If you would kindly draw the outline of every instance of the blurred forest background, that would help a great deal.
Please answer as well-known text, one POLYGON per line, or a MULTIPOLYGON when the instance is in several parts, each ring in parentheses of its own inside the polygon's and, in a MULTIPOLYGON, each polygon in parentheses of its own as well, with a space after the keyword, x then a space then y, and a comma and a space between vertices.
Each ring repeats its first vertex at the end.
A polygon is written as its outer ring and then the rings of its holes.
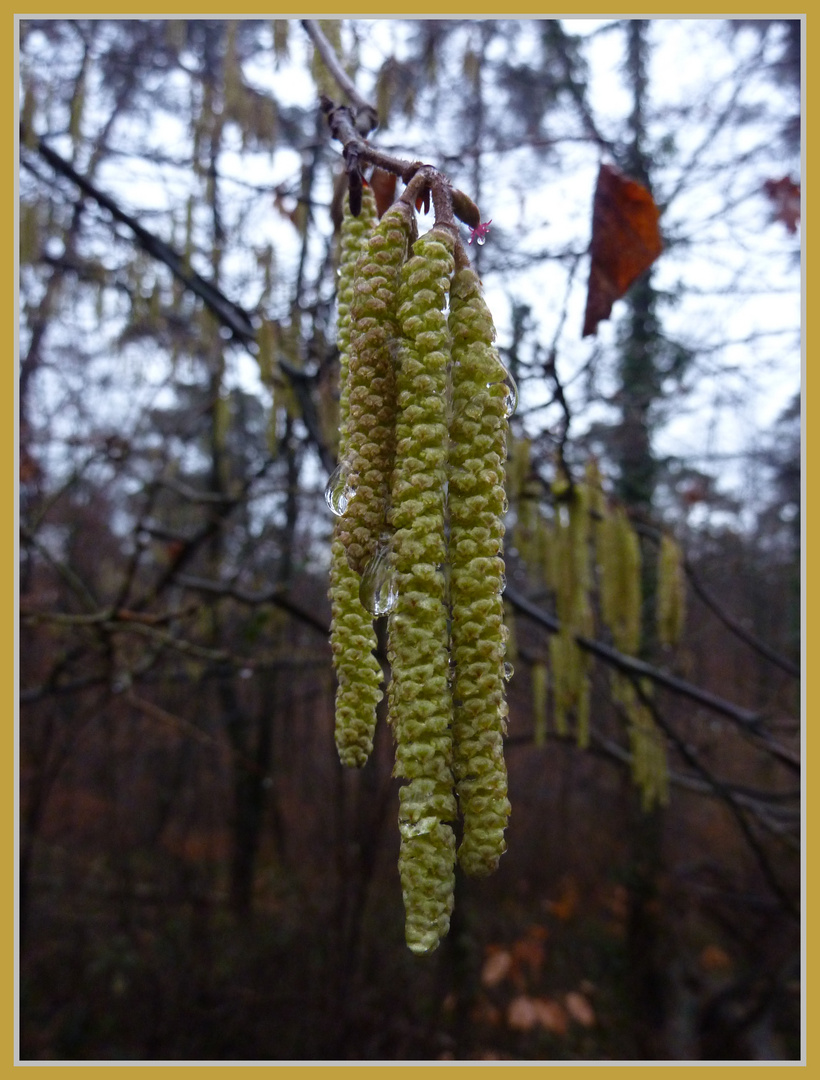
POLYGON ((335 461, 339 369, 334 327, 341 156, 317 104, 321 92, 344 101, 299 21, 24 20, 20 24, 20 353, 19 357, 20 625, 19 815, 20 1053, 23 1059, 205 1060, 450 1059, 794 1059, 800 1057, 800 23, 796 21, 323 20, 324 32, 381 121, 373 145, 439 167, 493 219, 486 245, 469 247, 496 315, 499 348, 521 391, 512 429, 506 560, 512 677, 507 748, 512 816, 500 870, 486 881, 459 879, 451 932, 431 957, 414 957, 404 943, 390 730, 381 723, 373 757, 360 772, 342 769, 335 753, 327 575, 332 520, 322 495, 335 461), (534 538, 551 519, 557 461, 578 478, 591 455, 642 540, 646 682, 668 756, 669 800, 645 806, 632 777, 625 711, 611 692, 612 642, 598 625, 587 749, 555 717, 549 666, 555 607, 534 538), (660 209, 665 251, 592 337, 581 338, 595 174, 606 159, 649 187, 660 209), (684 552, 688 613, 681 643, 664 648, 653 631, 654 569, 661 532, 674 536, 684 552))

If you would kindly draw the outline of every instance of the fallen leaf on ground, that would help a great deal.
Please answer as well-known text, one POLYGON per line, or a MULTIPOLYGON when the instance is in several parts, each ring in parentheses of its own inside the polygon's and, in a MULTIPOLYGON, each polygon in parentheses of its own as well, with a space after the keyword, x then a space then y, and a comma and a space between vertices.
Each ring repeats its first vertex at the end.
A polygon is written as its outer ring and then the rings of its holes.
POLYGON ((549 999, 539 998, 534 1002, 539 1025, 552 1033, 559 1035, 565 1035, 568 1025, 567 1014, 559 1002, 549 999))
POLYGON ((512 955, 506 950, 493 950, 487 957, 484 962, 481 973, 481 981, 482 985, 489 988, 497 985, 507 977, 512 967, 512 955))
POLYGON ((702 949, 699 958, 700 967, 705 971, 710 972, 728 971, 733 966, 731 958, 725 950, 720 946, 716 944, 709 944, 702 949))
POLYGON ((510 1003, 507 1013, 507 1022, 509 1027, 515 1030, 524 1031, 532 1030, 538 1023, 538 1012, 535 1005, 534 999, 530 998, 525 995, 520 995, 510 1003))
POLYGON ((567 1014, 559 1002, 544 998, 532 998, 521 994, 510 1003, 507 1014, 507 1023, 510 1028, 521 1031, 529 1031, 538 1026, 555 1034, 565 1035, 568 1025, 567 1014))
POLYGON ((594 1011, 589 1001, 582 993, 575 991, 570 991, 565 996, 565 1006, 567 1011, 572 1019, 582 1026, 587 1027, 591 1027, 595 1025, 596 1019, 594 1011))

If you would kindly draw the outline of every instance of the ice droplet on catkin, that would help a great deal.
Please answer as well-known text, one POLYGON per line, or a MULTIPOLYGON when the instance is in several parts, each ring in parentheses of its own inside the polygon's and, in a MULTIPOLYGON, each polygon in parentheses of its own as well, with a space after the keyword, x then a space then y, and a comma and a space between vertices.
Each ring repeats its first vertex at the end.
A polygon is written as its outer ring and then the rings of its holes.
POLYGON ((362 576, 359 593, 361 605, 373 616, 379 616, 389 613, 395 606, 398 596, 394 572, 390 562, 390 544, 382 541, 366 567, 362 576))
POLYGON ((344 515, 351 499, 356 492, 350 481, 350 463, 343 459, 336 467, 329 478, 324 492, 325 502, 333 514, 339 517, 344 515))

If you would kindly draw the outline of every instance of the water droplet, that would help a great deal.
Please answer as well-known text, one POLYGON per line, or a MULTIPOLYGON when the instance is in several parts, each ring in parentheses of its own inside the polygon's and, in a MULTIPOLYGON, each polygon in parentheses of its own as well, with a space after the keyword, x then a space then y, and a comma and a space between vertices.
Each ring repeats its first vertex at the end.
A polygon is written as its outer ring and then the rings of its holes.
POLYGON ((501 512, 503 516, 508 512, 509 508, 509 501, 507 497, 506 493, 502 496, 501 505, 501 512))
POLYGON ((502 385, 506 387, 506 393, 503 400, 504 414, 506 418, 511 417, 517 409, 519 398, 518 388, 514 378, 509 370, 504 365, 499 363, 501 377, 491 382, 487 383, 488 390, 493 386, 502 385))
POLYGON ((326 504, 333 514, 340 517, 344 515, 351 499, 356 492, 350 481, 351 468, 349 461, 342 459, 334 470, 327 483, 324 494, 326 504))
POLYGON ((514 673, 514 667, 509 661, 505 661, 503 668, 503 677, 505 681, 510 681, 514 673))
POLYGON ((509 418, 513 415, 518 406, 519 395, 517 385, 511 373, 505 369, 506 373, 503 383, 507 388, 507 393, 504 399, 505 416, 509 418))
POLYGON ((506 574, 502 572, 500 576, 501 593, 505 590, 507 585, 507 581, 506 574))
POLYGON ((478 235, 475 237, 476 243, 480 246, 484 246, 487 238, 483 235, 478 235))
POLYGON ((395 606, 398 596, 394 572, 390 563, 390 543, 381 543, 363 572, 359 593, 361 605, 373 616, 379 616, 389 613, 395 606))

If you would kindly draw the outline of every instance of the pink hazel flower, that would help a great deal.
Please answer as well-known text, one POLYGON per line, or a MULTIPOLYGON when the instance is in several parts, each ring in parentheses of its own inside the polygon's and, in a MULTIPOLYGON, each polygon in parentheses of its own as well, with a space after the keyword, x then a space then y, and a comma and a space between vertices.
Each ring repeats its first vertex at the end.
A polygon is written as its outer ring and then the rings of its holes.
POLYGON ((491 218, 487 222, 481 223, 476 227, 471 229, 471 234, 467 244, 471 244, 474 238, 478 245, 482 246, 485 242, 492 220, 491 218))

